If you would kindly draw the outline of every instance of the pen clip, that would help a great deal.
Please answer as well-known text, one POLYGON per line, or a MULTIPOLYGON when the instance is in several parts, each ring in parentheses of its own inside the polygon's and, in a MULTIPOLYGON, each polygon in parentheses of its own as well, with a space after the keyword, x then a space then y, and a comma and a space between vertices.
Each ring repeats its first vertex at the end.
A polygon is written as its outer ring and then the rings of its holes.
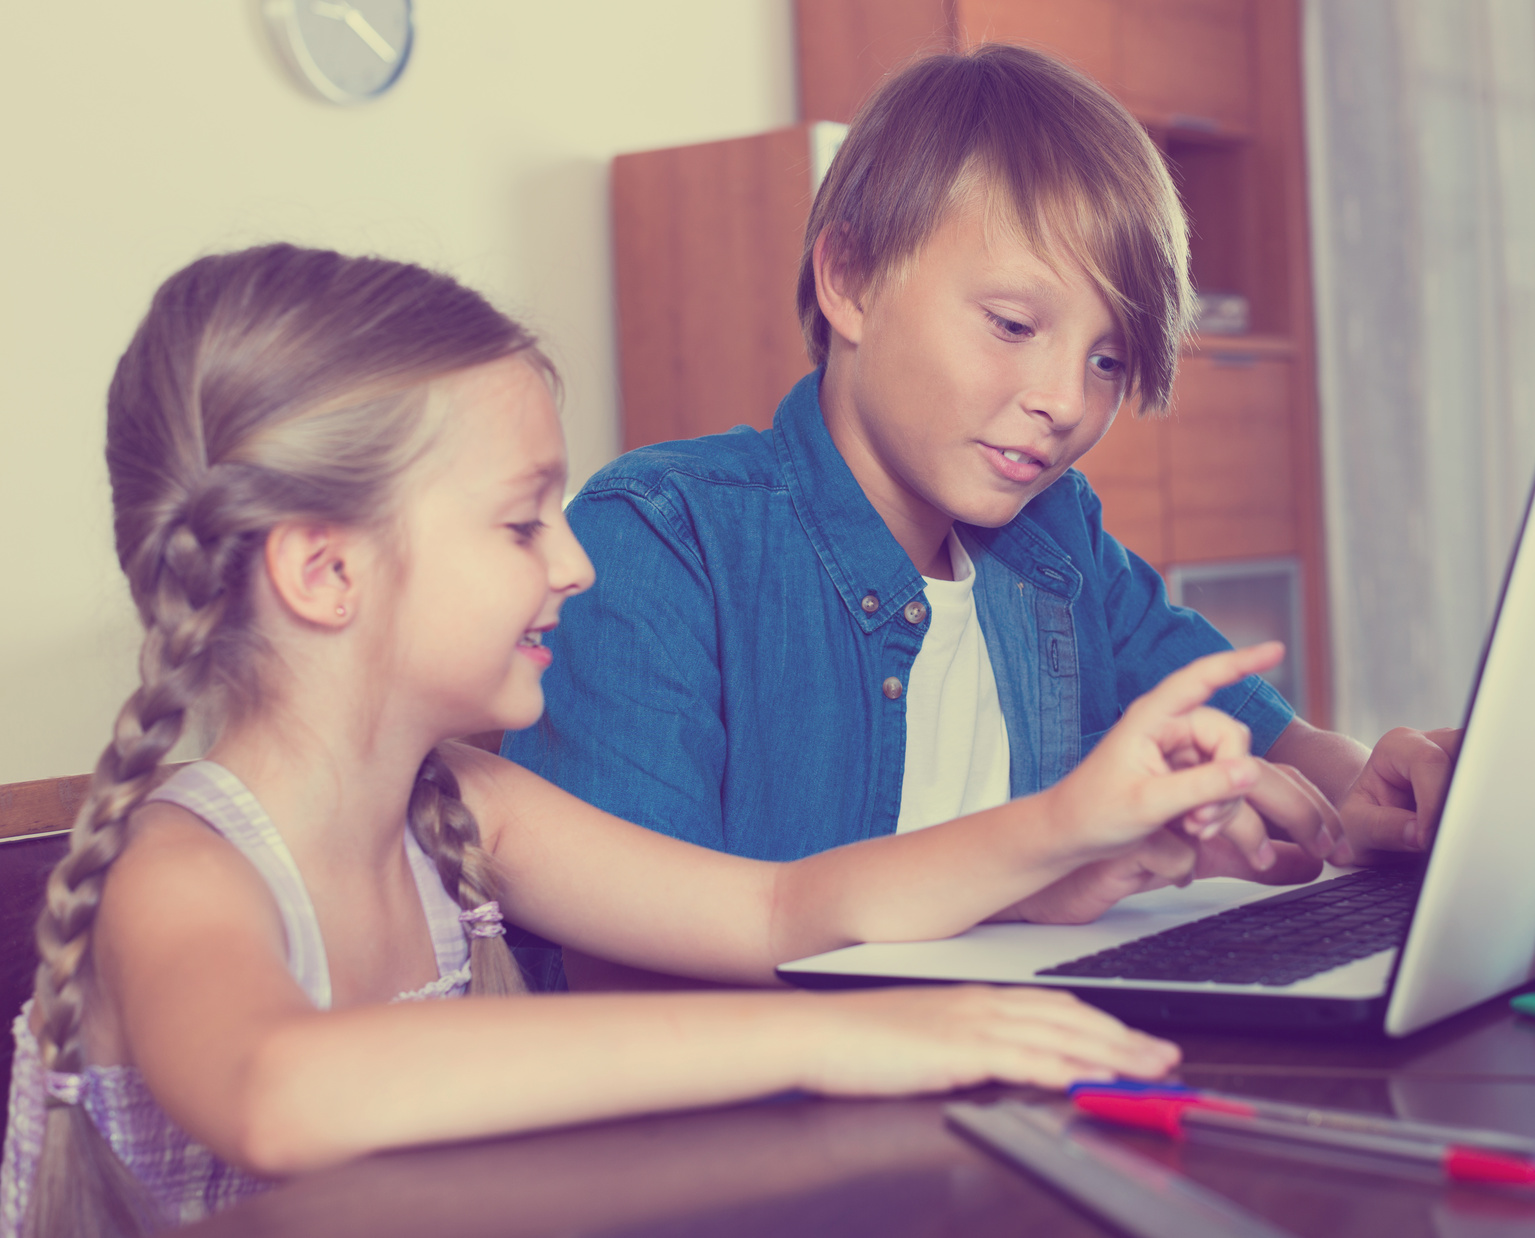
POLYGON ((1090 1093, 1135 1096, 1159 1096, 1192 1098, 1200 1095, 1198 1090, 1179 1083, 1116 1080, 1107 1082, 1087 1081, 1072 1084, 1066 1090, 1067 1097, 1074 1098, 1080 1094, 1090 1093))

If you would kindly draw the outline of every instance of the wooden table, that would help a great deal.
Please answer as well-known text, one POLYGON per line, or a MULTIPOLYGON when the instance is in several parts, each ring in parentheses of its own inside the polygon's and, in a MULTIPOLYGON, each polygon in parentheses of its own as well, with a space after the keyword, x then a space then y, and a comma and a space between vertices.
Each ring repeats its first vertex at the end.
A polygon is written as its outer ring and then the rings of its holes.
MULTIPOLYGON (((941 1099, 841 1102, 794 1097, 709 1111, 625 1121, 528 1136, 383 1155, 293 1181, 185 1232, 200 1236, 282 1235, 286 1238, 411 1235, 513 1238, 596 1235, 606 1238, 846 1238, 850 1236, 1099 1238, 1111 1232, 1042 1185, 1008 1167, 945 1128, 941 1099)), ((1501 999, 1400 1042, 1322 1043, 1211 1036, 1185 1036, 1184 1080, 1202 1087, 1535 1134, 1535 1021, 1513 1017, 1501 999)), ((1303 1238, 1343 1235, 1395 1238, 1498 1238, 1535 1234, 1535 1192, 1524 1195, 1405 1182, 1322 1165, 1309 1166, 1126 1133, 1122 1142, 1213 1187, 1303 1238)), ((1004 1094, 989 1088, 972 1098, 1004 1094)))

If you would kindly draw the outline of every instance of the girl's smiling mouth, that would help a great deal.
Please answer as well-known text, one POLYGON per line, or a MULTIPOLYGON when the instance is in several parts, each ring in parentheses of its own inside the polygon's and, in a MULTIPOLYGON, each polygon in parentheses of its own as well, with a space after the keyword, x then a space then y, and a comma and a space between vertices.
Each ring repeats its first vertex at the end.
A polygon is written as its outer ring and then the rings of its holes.
POLYGON ((545 628, 531 629, 525 632, 518 642, 517 650, 544 668, 552 664, 552 651, 543 645, 543 633, 553 628, 551 626, 545 628))

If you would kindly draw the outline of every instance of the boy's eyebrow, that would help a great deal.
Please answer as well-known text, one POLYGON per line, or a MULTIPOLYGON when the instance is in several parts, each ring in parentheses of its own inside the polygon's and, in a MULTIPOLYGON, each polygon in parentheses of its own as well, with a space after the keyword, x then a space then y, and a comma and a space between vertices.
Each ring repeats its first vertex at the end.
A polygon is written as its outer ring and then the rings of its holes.
POLYGON ((982 294, 989 297, 1018 298, 1053 305, 1061 300, 1060 294, 1043 283, 1035 281, 1021 281, 997 280, 982 294))
POLYGON ((996 262, 983 278, 983 294, 991 296, 1021 296, 1053 302, 1059 301, 1064 291, 1057 280, 1053 280, 1046 274, 1030 269, 1026 266, 1022 269, 1005 262, 996 262))

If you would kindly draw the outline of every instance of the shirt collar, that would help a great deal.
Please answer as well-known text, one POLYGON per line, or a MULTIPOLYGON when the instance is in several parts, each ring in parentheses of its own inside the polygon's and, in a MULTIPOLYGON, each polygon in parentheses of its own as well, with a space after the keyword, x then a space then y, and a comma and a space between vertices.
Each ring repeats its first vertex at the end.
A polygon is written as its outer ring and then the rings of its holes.
POLYGON ((852 617, 867 631, 875 631, 923 589, 923 578, 862 490, 830 436, 819 403, 820 369, 802 378, 783 399, 774 417, 773 436, 794 508, 820 560, 852 617), (878 603, 865 610, 864 600, 872 596, 878 603))

